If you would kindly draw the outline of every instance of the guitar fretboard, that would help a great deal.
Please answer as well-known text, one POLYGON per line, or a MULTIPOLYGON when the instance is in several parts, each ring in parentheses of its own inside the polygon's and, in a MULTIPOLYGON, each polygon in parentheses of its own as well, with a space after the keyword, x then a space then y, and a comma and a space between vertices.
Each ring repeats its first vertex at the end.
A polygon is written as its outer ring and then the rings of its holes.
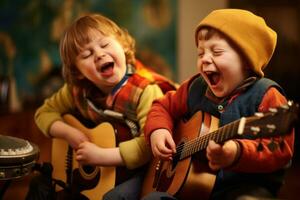
POLYGON ((198 137, 185 143, 183 143, 177 146, 176 150, 176 154, 180 154, 179 160, 180 159, 181 160, 192 155, 193 154, 200 151, 204 149, 208 146, 208 141, 213 140, 217 143, 221 143, 225 141, 233 138, 237 136, 238 134, 238 130, 241 124, 241 120, 237 120, 224 126, 219 128, 219 129, 210 133, 204 134, 206 135, 201 135, 198 137))

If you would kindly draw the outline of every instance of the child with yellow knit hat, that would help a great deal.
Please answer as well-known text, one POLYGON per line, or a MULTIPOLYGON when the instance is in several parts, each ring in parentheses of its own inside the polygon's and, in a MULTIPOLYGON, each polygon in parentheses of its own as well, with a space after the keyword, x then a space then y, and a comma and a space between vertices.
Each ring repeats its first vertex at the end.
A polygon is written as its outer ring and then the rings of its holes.
MULTIPOLYGON (((280 106, 287 103, 281 87, 273 81, 264 77, 263 69, 267 66, 275 49, 277 36, 275 31, 270 28, 262 18, 246 10, 234 9, 220 9, 212 12, 199 23, 195 32, 195 40, 198 53, 197 66, 199 73, 184 82, 177 91, 167 93, 164 98, 155 100, 148 115, 145 127, 145 139, 150 143, 154 157, 164 160, 175 160, 176 146, 174 139, 177 135, 175 124, 182 120, 190 120, 199 110, 217 119, 218 125, 223 126, 240 118, 254 115, 257 112, 267 112, 269 108, 280 106)), ((284 172, 292 157, 294 146, 294 129, 282 138, 277 137, 258 139, 241 138, 228 140, 220 145, 211 139, 207 145, 205 153, 200 155, 207 158, 209 168, 217 175, 209 195, 209 199, 243 199, 248 197, 267 198, 276 197, 278 191, 282 184, 284 172), (270 144, 276 144, 280 144, 274 149, 270 148, 270 144)), ((169 186, 167 182, 165 187, 156 187, 157 192, 150 192, 142 195, 144 200, 161 199, 188 199, 184 196, 179 197, 181 190, 173 196, 167 190, 169 186)), ((192 196, 198 199, 203 199, 200 186, 192 196)), ((202 130, 206 128, 205 115, 203 114, 203 121, 202 130)), ((156 184, 164 174, 157 175, 156 184)), ((191 160, 196 161, 200 158, 193 156, 191 160)), ((172 174, 166 173, 166 177, 171 178, 172 174)), ((172 167, 176 167, 177 163, 173 161, 172 167)))

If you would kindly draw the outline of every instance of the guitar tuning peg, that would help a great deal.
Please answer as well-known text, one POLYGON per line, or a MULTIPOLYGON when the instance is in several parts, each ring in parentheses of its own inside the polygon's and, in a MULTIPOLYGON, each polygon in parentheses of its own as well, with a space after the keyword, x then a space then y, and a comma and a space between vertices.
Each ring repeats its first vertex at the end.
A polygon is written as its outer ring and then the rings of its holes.
POLYGON ((278 111, 278 109, 276 108, 269 108, 269 111, 273 113, 277 113, 278 111))
POLYGON ((265 114, 261 112, 257 112, 253 114, 258 117, 263 117, 264 115, 265 114))
POLYGON ((266 127, 267 127, 269 132, 272 133, 276 130, 276 125, 272 124, 267 124, 266 127))
POLYGON ((278 148, 278 144, 274 142, 273 138, 270 143, 268 145, 269 150, 273 152, 274 151, 278 148))
POLYGON ((257 151, 259 152, 263 150, 263 146, 261 142, 260 142, 257 147, 257 151))
POLYGON ((286 107, 290 107, 295 103, 291 100, 289 100, 286 105, 286 107))
POLYGON ((289 104, 285 104, 279 107, 283 108, 282 109, 288 110, 290 105, 292 104, 290 103, 291 104, 287 103, 289 104))

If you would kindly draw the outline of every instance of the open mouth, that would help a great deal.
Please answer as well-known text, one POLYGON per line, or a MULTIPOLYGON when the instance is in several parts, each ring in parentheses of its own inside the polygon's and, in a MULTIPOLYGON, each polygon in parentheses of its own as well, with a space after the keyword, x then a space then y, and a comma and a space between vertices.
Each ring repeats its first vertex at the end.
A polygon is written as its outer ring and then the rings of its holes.
POLYGON ((103 64, 100 69, 100 72, 102 76, 109 76, 113 73, 114 63, 115 62, 108 62, 104 64, 103 64))
POLYGON ((209 81, 211 86, 214 86, 218 84, 220 80, 220 74, 217 72, 207 72, 205 73, 209 81))

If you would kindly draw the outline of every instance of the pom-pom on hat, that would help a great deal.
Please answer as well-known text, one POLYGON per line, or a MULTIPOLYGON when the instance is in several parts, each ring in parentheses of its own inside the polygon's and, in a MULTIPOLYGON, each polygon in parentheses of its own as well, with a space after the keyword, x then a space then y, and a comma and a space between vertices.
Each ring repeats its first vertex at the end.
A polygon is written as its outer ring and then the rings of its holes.
POLYGON ((238 9, 221 9, 219 10, 214 10, 201 21, 198 25, 195 32, 196 45, 198 46, 198 33, 201 28, 206 27, 211 27, 219 31, 225 35, 232 40, 243 53, 245 55, 249 62, 253 71, 260 77, 264 76, 263 70, 267 65, 271 58, 275 49, 277 39, 277 35, 275 31, 270 28, 265 22, 263 18, 256 15, 249 11, 238 9))

